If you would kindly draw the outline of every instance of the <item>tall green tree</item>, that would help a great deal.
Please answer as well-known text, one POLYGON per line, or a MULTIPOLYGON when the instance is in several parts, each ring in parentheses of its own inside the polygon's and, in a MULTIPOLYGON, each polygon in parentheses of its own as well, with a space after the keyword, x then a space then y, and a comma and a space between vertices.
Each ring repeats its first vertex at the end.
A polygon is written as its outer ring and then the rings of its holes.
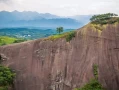
POLYGON ((56 29, 57 33, 61 34, 59 33, 63 32, 64 28, 63 30, 63 27, 57 27, 56 29))

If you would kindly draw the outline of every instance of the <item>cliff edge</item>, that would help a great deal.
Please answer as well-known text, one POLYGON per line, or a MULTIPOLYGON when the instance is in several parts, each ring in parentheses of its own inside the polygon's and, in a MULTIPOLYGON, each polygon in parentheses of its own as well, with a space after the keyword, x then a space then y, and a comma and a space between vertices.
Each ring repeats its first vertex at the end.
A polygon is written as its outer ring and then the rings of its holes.
POLYGON ((16 77, 14 82, 14 86, 15 90, 73 90, 74 88, 83 86, 86 83, 92 78, 94 78, 93 71, 93 65, 96 64, 98 65, 98 77, 99 81, 103 86, 105 88, 108 90, 119 90, 119 24, 115 24, 111 25, 110 24, 101 26, 90 24, 89 24, 85 26, 76 31, 76 35, 75 36, 70 42, 66 42, 65 38, 61 38, 53 41, 41 39, 32 41, 25 42, 18 44, 8 45, 0 47, 0 52, 2 64, 11 68, 16 72, 16 77))

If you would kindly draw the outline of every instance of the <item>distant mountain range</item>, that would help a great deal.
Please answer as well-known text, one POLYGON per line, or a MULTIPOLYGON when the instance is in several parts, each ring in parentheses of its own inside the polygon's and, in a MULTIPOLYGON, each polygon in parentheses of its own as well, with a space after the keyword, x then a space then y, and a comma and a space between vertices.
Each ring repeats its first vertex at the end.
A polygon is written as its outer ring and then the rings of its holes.
POLYGON ((50 14, 51 13, 41 13, 29 11, 25 11, 21 12, 17 11, 10 12, 6 11, 1 11, 0 14, 0 28, 13 27, 44 27, 55 28, 59 26, 63 26, 65 28, 78 28, 88 23, 91 16, 92 15, 83 15, 68 17, 62 17, 50 14))

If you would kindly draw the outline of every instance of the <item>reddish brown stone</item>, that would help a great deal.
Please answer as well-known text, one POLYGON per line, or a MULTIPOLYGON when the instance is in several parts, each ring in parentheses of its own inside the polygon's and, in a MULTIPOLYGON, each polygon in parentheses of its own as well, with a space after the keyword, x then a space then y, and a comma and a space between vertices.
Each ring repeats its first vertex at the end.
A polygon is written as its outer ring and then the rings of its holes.
POLYGON ((97 64, 98 65, 99 81, 107 90, 119 90, 119 25, 116 26, 112 25, 108 25, 102 32, 100 36, 98 30, 93 30, 90 26, 86 26, 78 30, 77 29, 76 37, 71 40, 72 41, 68 42, 67 43, 65 39, 59 39, 54 41, 50 41, 50 40, 45 41, 42 39, 31 41, 25 42, 18 44, 8 45, 0 47, 0 54, 7 58, 1 63, 12 68, 17 73, 14 84, 15 88, 15 90, 72 90, 76 87, 78 87, 82 86, 92 78, 94 78, 93 71, 93 67, 92 69, 93 64, 97 64))

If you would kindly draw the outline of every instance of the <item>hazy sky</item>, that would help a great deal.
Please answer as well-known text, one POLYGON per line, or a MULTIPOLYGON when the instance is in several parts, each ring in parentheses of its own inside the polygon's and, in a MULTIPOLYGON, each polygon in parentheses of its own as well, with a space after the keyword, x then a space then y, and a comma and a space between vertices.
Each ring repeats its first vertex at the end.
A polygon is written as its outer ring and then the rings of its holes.
POLYGON ((119 0, 0 0, 0 11, 4 10, 9 11, 17 10, 20 11, 36 11, 40 13, 48 13, 55 14, 61 16, 67 16, 80 15, 97 14, 102 13, 111 12, 119 14, 119 0))

